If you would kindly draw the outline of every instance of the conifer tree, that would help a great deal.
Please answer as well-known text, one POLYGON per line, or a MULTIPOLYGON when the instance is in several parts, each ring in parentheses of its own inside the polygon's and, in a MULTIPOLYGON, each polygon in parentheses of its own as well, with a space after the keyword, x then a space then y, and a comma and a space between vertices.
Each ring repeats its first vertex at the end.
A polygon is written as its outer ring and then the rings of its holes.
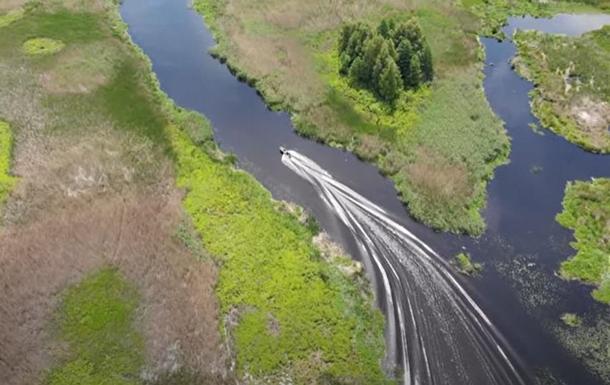
POLYGON ((383 71, 380 76, 378 87, 378 91, 381 96, 387 103, 394 104, 397 100, 399 98, 402 87, 402 82, 400 72, 395 62, 389 57, 387 56, 383 71))
POLYGON ((424 82, 432 82, 434 76, 433 63, 432 54, 429 45, 426 43, 424 43, 424 47, 420 54, 422 76, 424 82))

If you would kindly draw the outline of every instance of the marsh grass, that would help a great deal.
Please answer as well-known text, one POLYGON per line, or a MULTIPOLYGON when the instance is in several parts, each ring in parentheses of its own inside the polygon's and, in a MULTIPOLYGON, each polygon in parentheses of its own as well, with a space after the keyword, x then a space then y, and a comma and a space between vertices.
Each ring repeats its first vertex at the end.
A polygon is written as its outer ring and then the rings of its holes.
POLYGON ((526 31, 518 31, 514 37, 517 48, 518 56, 513 62, 518 72, 537 86, 531 94, 533 112, 540 120, 542 125, 572 142, 590 151, 605 153, 610 152, 610 133, 607 129, 610 123, 610 26, 597 30, 576 38, 526 31))
POLYGON ((315 226, 305 227, 292 215, 278 211, 269 194, 250 176, 240 171, 233 171, 230 166, 212 161, 202 150, 195 147, 186 134, 173 126, 169 131, 179 171, 178 185, 189 191, 184 202, 186 210, 193 216, 193 225, 201 236, 205 249, 218 258, 222 264, 217 291, 223 314, 239 312, 238 325, 229 325, 229 335, 236 347, 239 376, 248 373, 257 377, 275 378, 285 371, 299 384, 329 372, 339 377, 367 383, 383 383, 383 376, 379 363, 383 350, 383 340, 378 333, 383 322, 381 314, 371 308, 371 297, 364 297, 349 279, 335 268, 313 257, 316 253, 311 242, 315 226), (276 320, 280 332, 271 333, 268 328, 269 316, 276 320), (319 356, 319 360, 313 360, 314 355, 319 356))
POLYGON ((566 187, 562 213, 558 214, 556 219, 563 226, 573 230, 576 241, 572 243, 573 248, 577 251, 576 255, 561 264, 560 272, 563 277, 569 279, 577 279, 589 284, 597 286, 592 295, 598 301, 610 304, 610 247, 610 179, 599 178, 589 182, 570 182, 566 187))
POLYGON ((195 7, 203 14, 218 42, 212 53, 227 63, 237 75, 256 87, 271 107, 291 111, 297 132, 307 137, 350 150, 363 159, 377 163, 384 174, 392 177, 412 216, 435 229, 479 235, 485 229, 479 210, 485 206, 485 185, 493 174, 493 169, 506 161, 509 144, 501 123, 492 113, 485 98, 478 72, 483 53, 476 38, 480 22, 472 13, 447 2, 343 1, 327 3, 322 1, 262 3, 258 0, 196 0, 195 7), (381 103, 373 93, 340 76, 337 46, 339 29, 344 21, 361 20, 376 23, 386 17, 405 19, 413 14, 417 17, 431 46, 437 78, 434 85, 403 92, 394 108, 381 103), (444 181, 442 177, 457 172, 457 176, 444 181))
MULTIPOLYGON (((86 261, 98 265, 110 259, 131 282, 120 281, 118 272, 105 272, 68 291, 66 302, 59 313, 65 313, 60 341, 69 344, 66 356, 59 356, 47 379, 53 385, 88 380, 93 383, 143 383, 139 375, 146 365, 156 365, 149 372, 176 384, 209 380, 205 370, 227 370, 224 350, 219 341, 217 322, 235 309, 242 311, 237 324, 228 324, 227 342, 235 348, 238 372, 274 382, 287 372, 296 383, 314 382, 321 377, 363 383, 384 383, 380 362, 384 352, 383 317, 372 305, 372 296, 360 279, 356 282, 336 265, 321 259, 311 240, 318 227, 313 221, 303 224, 290 215, 279 213, 268 192, 246 173, 235 171, 232 157, 221 153, 215 144, 210 123, 200 115, 177 108, 159 89, 146 57, 126 40, 115 14, 68 11, 74 9, 95 10, 99 3, 74 1, 43 3, 3 30, 0 40, 0 59, 7 69, 20 62, 20 70, 1 72, 9 78, 5 83, 16 87, 13 93, 0 95, 0 106, 20 106, 0 111, 16 118, 20 145, 29 144, 18 155, 27 173, 18 197, 11 197, 13 222, 33 226, 40 220, 79 202, 93 209, 64 214, 67 228, 92 235, 84 244, 106 246, 86 249, 98 252, 86 261), (164 215, 182 213, 179 203, 165 203, 164 210, 149 207, 145 215, 131 216, 127 196, 135 196, 144 203, 180 196, 173 183, 176 175, 185 195, 184 207, 192 218, 192 228, 164 215), (37 36, 64 41, 67 48, 55 55, 27 56, 21 49, 22 43, 37 36), (131 289, 136 283, 143 286, 145 330, 133 319, 134 304, 131 289), (192 255, 200 256, 208 252, 221 267, 216 293, 221 307, 220 314, 211 291, 216 269, 211 260, 196 263, 192 255), (174 363, 186 365, 184 376, 169 377, 167 371, 174 363), (92 230, 78 222, 80 212, 99 227, 92 230), (100 200, 115 196, 114 206, 97 209, 100 200), (191 260, 190 264, 178 259, 186 254, 191 260), (269 334, 269 319, 277 323, 269 334), (89 55, 93 53, 110 51, 110 55, 89 55), (19 101, 4 99, 19 94, 19 101), (36 157, 36 161, 23 161, 27 156, 36 157), (150 348, 155 356, 145 356, 150 348), (178 349, 174 357, 167 351, 178 349), (178 348, 170 345, 180 339, 178 348), (96 303, 85 304, 87 297, 96 303), (103 64, 90 62, 107 59, 103 64)), ((69 270, 66 263, 51 288, 59 290, 66 274, 78 278, 85 273, 69 270)), ((286 46, 285 60, 297 58, 298 51, 286 46)), ((19 330, 19 326, 9 322, 0 332, 19 330)), ((221 383, 230 376, 219 375, 213 379, 221 383)), ((50 257, 51 268, 63 259, 50 257)), ((66 255, 76 255, 66 244, 66 255)), ((14 350, 23 349, 15 339, 14 350)), ((82 245, 73 239, 68 245, 82 245)))

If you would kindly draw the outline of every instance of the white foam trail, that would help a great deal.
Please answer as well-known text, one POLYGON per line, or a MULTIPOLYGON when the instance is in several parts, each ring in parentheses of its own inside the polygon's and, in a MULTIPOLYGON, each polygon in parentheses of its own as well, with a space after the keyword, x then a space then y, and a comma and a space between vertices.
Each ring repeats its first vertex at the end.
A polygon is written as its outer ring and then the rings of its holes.
POLYGON ((313 185, 321 198, 353 234, 360 248, 367 267, 376 271, 367 271, 372 278, 376 272, 382 277, 383 293, 378 293, 386 308, 386 335, 387 345, 386 362, 400 367, 403 373, 402 384, 425 385, 433 384, 454 385, 505 385, 526 384, 524 379, 509 358, 507 345, 483 311, 452 274, 447 263, 431 248, 404 227, 392 219, 383 209, 334 179, 330 174, 310 159, 290 149, 282 154, 282 163, 313 185))

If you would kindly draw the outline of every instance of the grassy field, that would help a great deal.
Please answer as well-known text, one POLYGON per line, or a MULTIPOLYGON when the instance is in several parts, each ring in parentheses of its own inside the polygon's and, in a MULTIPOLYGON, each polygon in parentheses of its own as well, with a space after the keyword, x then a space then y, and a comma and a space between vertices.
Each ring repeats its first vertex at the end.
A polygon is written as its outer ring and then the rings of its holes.
POLYGON ((518 51, 518 56, 514 61, 517 70, 524 77, 534 82, 536 87, 532 94, 532 109, 543 125, 572 142, 592 152, 605 153, 610 152, 610 84, 610 26, 575 38, 539 33, 531 31, 519 31, 514 37, 518 51))
POLYGON ((0 42, 0 88, 12 91, 0 93, 0 119, 9 123, 0 124, 0 197, 6 201, 0 231, 0 272, 4 287, 0 295, 0 339, 7 358, 0 361, 0 383, 8 385, 39 382, 54 385, 70 383, 112 384, 234 384, 237 376, 277 382, 279 378, 290 378, 296 383, 332 381, 379 384, 387 382, 379 364, 384 353, 382 314, 373 308, 367 280, 360 275, 348 274, 353 263, 344 257, 325 258, 313 243, 315 226, 304 224, 285 210, 252 177, 233 168, 233 158, 218 151, 209 122, 199 114, 179 109, 160 91, 147 59, 131 44, 118 15, 116 1, 59 0, 27 5, 17 0, 2 16, 0 42), (229 364, 235 359, 236 371, 229 364))
POLYGON ((610 248, 610 179, 596 179, 591 182, 576 182, 568 184, 565 197, 563 202, 564 210, 557 217, 557 221, 563 226, 574 230, 576 241, 572 245, 578 251, 575 256, 561 264, 560 272, 562 276, 568 279, 578 279, 598 287, 593 292, 593 297, 599 301, 610 304, 610 248))

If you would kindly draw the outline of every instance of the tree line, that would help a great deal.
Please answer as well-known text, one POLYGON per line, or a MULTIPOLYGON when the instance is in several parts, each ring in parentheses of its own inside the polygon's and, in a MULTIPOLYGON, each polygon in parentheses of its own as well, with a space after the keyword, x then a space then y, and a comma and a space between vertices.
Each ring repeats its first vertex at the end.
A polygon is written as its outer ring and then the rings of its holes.
POLYGON ((375 30, 368 24, 361 22, 345 24, 342 28, 339 41, 340 72, 349 77, 359 84, 372 90, 384 101, 393 104, 399 97, 402 90, 416 88, 425 83, 432 82, 434 74, 431 50, 416 19, 411 19, 397 23, 392 19, 383 19, 375 30))

